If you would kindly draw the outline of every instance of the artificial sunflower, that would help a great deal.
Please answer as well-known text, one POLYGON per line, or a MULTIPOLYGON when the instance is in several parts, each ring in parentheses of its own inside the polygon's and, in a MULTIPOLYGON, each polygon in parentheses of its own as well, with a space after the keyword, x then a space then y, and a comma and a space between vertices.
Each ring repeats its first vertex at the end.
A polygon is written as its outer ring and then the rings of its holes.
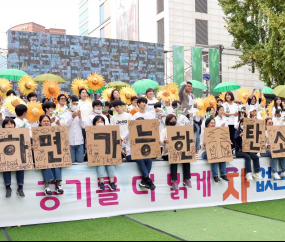
POLYGON ((197 98, 197 111, 198 109, 197 114, 198 115, 201 117, 205 115, 206 111, 206 107, 204 99, 200 98, 197 98))
POLYGON ((206 109, 209 107, 213 107, 216 111, 217 107, 217 103, 216 98, 212 95, 208 96, 205 100, 206 109))
POLYGON ((33 78, 29 76, 25 76, 23 77, 22 77, 18 83, 18 86, 22 93, 26 95, 26 96, 32 92, 37 88, 37 84, 33 79, 33 78))
POLYGON ((57 105, 59 103, 57 99, 59 95, 64 94, 66 98, 67 101, 69 99, 69 95, 67 93, 63 92, 62 92, 54 99, 54 103, 57 105))
POLYGON ((45 113, 44 112, 42 109, 42 104, 39 102, 29 102, 27 106, 28 109, 27 114, 27 120, 31 122, 32 123, 34 123, 38 121, 40 117, 41 116, 45 113))
POLYGON ((60 93, 61 92, 60 90, 60 86, 56 81, 52 80, 47 80, 42 84, 43 88, 43 93, 45 97, 49 99, 57 97, 60 93))
POLYGON ((103 99, 109 102, 111 102, 111 95, 114 89, 115 90, 114 88, 113 88, 109 88, 105 89, 102 93, 102 95, 103 99))
POLYGON ((87 80, 89 88, 93 90, 94 91, 96 91, 102 88, 104 85, 105 84, 104 77, 97 73, 93 73, 95 74, 91 74, 87 80))
MULTIPOLYGON (((264 107, 266 106, 266 99, 264 95, 262 95, 262 100, 260 105, 264 107)), ((258 91, 256 91, 255 95, 257 99, 257 102, 259 100, 260 96, 260 92, 258 91)))
POLYGON ((169 90, 165 90, 157 93, 158 97, 158 98, 164 101, 174 101, 176 100, 176 96, 170 91, 169 90))
POLYGON ((125 87, 120 90, 120 94, 122 102, 124 102, 126 104, 130 105, 131 103, 131 98, 135 96, 137 96, 137 94, 133 88, 129 87, 125 87))
POLYGON ((87 81, 86 81, 82 79, 78 78, 79 79, 74 80, 72 84, 72 92, 78 96, 79 96, 79 92, 81 89, 85 89, 88 90, 88 86, 87 81))
POLYGON ((264 110, 263 108, 260 112, 261 116, 263 120, 266 119, 267 115, 265 108, 264 110))
POLYGON ((177 84, 175 83, 170 83, 172 84, 168 84, 165 88, 165 90, 166 90, 170 91, 174 96, 175 94, 175 100, 178 100, 179 98, 179 89, 177 84))
POLYGON ((267 110, 270 117, 273 117, 272 110, 274 106, 274 101, 272 101, 268 106, 267 110))
POLYGON ((15 108, 19 105, 21 104, 26 105, 26 104, 23 100, 16 96, 10 96, 6 98, 4 102, 5 107, 9 110, 9 112, 16 114, 15 113, 15 108))
POLYGON ((219 99, 223 100, 225 103, 225 93, 221 93, 219 97, 219 99))
POLYGON ((250 93, 248 89, 243 88, 239 90, 237 96, 238 96, 238 100, 239 100, 244 104, 246 104, 248 100, 249 96, 250 98, 250 93))
POLYGON ((0 96, 5 97, 6 97, 6 93, 10 90, 12 89, 12 85, 10 81, 6 79, 2 78, 1 80, 0 78, 0 96))

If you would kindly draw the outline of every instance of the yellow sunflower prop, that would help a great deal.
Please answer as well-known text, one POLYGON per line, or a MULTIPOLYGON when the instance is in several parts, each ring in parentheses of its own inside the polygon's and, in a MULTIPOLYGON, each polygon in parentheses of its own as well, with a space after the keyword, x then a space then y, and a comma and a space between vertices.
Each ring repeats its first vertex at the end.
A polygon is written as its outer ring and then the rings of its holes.
POLYGON ((265 109, 261 110, 263 111, 260 111, 261 116, 263 120, 267 117, 267 114, 265 109))
POLYGON ((43 93, 45 97, 49 99, 57 97, 60 93, 61 92, 60 90, 60 86, 56 81, 52 80, 48 80, 46 81, 42 84, 43 88, 43 93))
POLYGON ((201 98, 197 98, 197 110, 198 108, 197 115, 199 115, 201 117, 205 115, 206 111, 206 106, 203 99, 201 98))
POLYGON ((225 103, 225 93, 221 93, 219 97, 219 99, 222 99, 225 103))
POLYGON ((72 92, 78 96, 79 96, 79 93, 80 89, 84 89, 88 90, 88 85, 86 81, 82 79, 78 78, 79 79, 74 80, 72 84, 72 92))
POLYGON ((137 94, 134 89, 129 87, 124 87, 126 88, 122 88, 120 91, 120 94, 122 102, 123 102, 129 105, 131 104, 131 98, 135 96, 137 96, 137 94))
POLYGON ((34 81, 32 77, 28 76, 23 76, 25 77, 22 77, 18 83, 18 86, 22 93, 26 95, 26 96, 30 93, 34 91, 37 87, 37 83, 34 81))
MULTIPOLYGON (((266 99, 264 95, 262 95, 262 100, 260 105, 264 107, 266 106, 266 99)), ((258 101, 260 97, 260 93, 258 90, 255 94, 255 95, 257 99, 258 101)))
POLYGON ((216 98, 212 95, 208 96, 205 100, 206 109, 209 107, 213 107, 216 111, 217 107, 217 103, 216 98))
POLYGON ((10 90, 12 89, 12 85, 10 81, 6 79, 2 78, 4 79, 0 79, 0 96, 5 97, 6 97, 6 93, 10 90))
POLYGON ((69 95, 67 93, 63 92, 62 92, 54 99, 54 103, 57 105, 59 103, 57 99, 59 95, 64 94, 66 98, 67 101, 69 99, 69 95))
POLYGON ((4 102, 5 107, 9 110, 9 112, 16 114, 15 113, 15 109, 18 105, 22 104, 25 105, 27 104, 18 97, 16 96, 9 96, 11 97, 7 97, 4 102))
POLYGON ((111 101, 111 95, 113 90, 116 90, 113 88, 109 88, 105 89, 102 93, 102 95, 103 99, 109 102, 111 101))
POLYGON ((91 74, 87 80, 89 88, 93 90, 94 91, 96 91, 100 89, 104 86, 105 82, 103 76, 100 75, 96 73, 92 74, 91 74))
POLYGON ((32 123, 34 123, 38 121, 40 117, 41 116, 45 113, 44 112, 42 109, 42 104, 39 102, 29 102, 27 106, 28 109, 27 114, 27 120, 31 122, 32 123))
POLYGON ((177 84, 175 83, 170 83, 172 84, 168 84, 165 88, 165 90, 166 90, 170 91, 174 96, 175 94, 175 99, 173 100, 179 100, 179 89, 177 84))
POLYGON ((157 93, 158 97, 158 98, 164 101, 174 101, 176 100, 176 96, 170 91, 169 90, 165 90, 157 93))
POLYGON ((243 88, 239 90, 237 96, 238 96, 238 100, 239 100, 244 104, 246 104, 248 100, 249 96, 250 98, 250 93, 248 89, 243 88))
POLYGON ((267 110, 268 108, 268 113, 270 117, 273 117, 272 110, 274 106, 274 101, 272 101, 268 106, 267 110))

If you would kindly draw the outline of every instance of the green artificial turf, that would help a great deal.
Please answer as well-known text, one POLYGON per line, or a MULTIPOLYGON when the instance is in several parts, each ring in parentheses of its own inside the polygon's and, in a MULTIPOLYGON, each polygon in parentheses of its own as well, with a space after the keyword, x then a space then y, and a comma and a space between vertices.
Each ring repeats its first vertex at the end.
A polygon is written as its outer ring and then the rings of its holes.
POLYGON ((132 215, 128 217, 161 230, 166 231, 171 234, 188 241, 264 241, 271 240, 284 241, 285 235, 284 224, 285 223, 255 216, 232 211, 221 208, 213 207, 215 208, 207 208, 184 210, 178 210, 176 213, 172 211, 166 212, 160 212, 132 215))
POLYGON ((41 225, 11 228, 7 228, 8 233, 12 241, 142 241, 173 241, 173 238, 128 220, 122 217, 115 217, 113 218, 80 221, 61 223, 41 225))
POLYGON ((7 241, 6 237, 3 230, 1 228, 0 230, 0 241, 7 241))
POLYGON ((223 207, 234 210, 247 213, 276 219, 280 220, 285 221, 285 209, 284 211, 285 204, 285 200, 277 200, 273 201, 269 201, 252 203, 241 204, 235 205, 223 206, 223 207))

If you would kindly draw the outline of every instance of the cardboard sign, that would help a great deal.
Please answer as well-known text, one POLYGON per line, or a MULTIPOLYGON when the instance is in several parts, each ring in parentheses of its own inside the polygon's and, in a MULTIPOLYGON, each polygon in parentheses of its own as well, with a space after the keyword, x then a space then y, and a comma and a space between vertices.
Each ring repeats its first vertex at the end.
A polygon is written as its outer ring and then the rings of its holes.
POLYGON ((244 121, 244 126, 243 147, 243 152, 262 153, 266 153, 266 139, 265 122, 264 120, 252 119, 245 118, 244 121))
POLYGON ((32 128, 35 163, 36 169, 48 169, 55 168, 68 167, 72 166, 72 162, 71 158, 69 141, 68 130, 67 126, 61 126, 57 127, 42 127, 32 128))
POLYGON ((95 127, 89 126, 91 127, 86 127, 87 148, 88 154, 88 166, 99 166, 118 165, 122 165, 121 143, 120 134, 120 130, 119 126, 93 126, 95 127))
POLYGON ((272 127, 267 127, 267 128, 269 143, 271 151, 272 158, 284 158, 285 156, 285 126, 270 126, 272 127))
POLYGON ((195 140, 193 127, 187 126, 189 127, 169 127, 168 125, 167 130, 167 138, 169 141, 168 147, 169 147, 168 153, 169 155, 169 163, 171 164, 188 163, 193 162, 197 162, 196 155, 195 140))
POLYGON ((26 170, 30 170, 34 169, 33 164, 33 159, 31 147, 31 140, 30 136, 29 129, 23 129, 1 129, 0 134, 0 172, 15 171, 26 170))
POLYGON ((207 153, 208 163, 213 163, 228 162, 233 161, 232 149, 231 145, 229 128, 227 127, 222 127, 216 128, 218 127, 214 128, 205 128, 205 135, 206 149, 207 153))
POLYGON ((144 159, 148 159, 161 157, 161 152, 159 140, 160 140, 159 131, 159 121, 157 120, 138 120, 136 121, 129 121, 130 145, 131 143, 131 155, 133 160, 144 159))

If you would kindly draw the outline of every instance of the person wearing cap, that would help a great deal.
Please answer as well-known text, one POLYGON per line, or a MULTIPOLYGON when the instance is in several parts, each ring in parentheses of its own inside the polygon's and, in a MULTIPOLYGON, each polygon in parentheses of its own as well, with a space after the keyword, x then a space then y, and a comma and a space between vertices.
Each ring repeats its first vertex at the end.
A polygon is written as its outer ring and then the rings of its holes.
POLYGON ((249 113, 249 117, 247 118, 258 119, 257 116, 257 108, 253 106, 251 106, 249 113))

